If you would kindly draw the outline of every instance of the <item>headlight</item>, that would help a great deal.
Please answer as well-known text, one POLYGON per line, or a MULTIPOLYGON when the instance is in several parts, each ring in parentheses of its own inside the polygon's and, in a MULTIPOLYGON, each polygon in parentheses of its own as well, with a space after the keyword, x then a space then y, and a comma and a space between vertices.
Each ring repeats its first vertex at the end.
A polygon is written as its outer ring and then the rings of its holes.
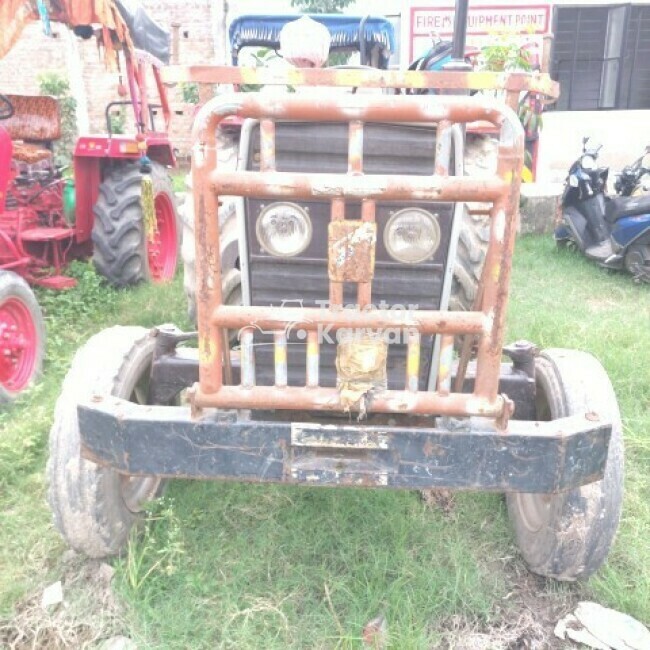
POLYGON ((581 165, 583 169, 588 170, 592 170, 596 168, 596 162, 594 157, 590 155, 583 155, 581 159, 581 165))
POLYGON ((299 254, 306 249, 312 239, 312 226, 311 221, 306 211, 298 205, 287 202, 278 202, 265 207, 258 217, 256 224, 256 232, 258 240, 263 249, 272 255, 282 257, 291 257, 299 254))
POLYGON ((392 258, 399 262, 412 264, 421 262, 431 257, 439 247, 441 235, 437 217, 420 208, 406 208, 392 215, 388 222, 384 231, 384 243, 388 252, 392 258))

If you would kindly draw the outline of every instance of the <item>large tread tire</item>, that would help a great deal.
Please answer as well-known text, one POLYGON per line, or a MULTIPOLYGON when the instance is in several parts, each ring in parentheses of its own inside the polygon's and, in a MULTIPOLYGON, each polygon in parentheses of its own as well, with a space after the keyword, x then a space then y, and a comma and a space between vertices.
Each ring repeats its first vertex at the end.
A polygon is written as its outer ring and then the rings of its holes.
POLYGON ((10 402, 32 385, 41 374, 46 344, 46 331, 42 311, 32 290, 23 278, 12 272, 1 270, 0 275, 0 312, 9 300, 20 304, 24 310, 23 315, 31 321, 30 332, 22 333, 31 339, 33 353, 30 361, 25 364, 20 373, 20 377, 15 376, 19 373, 13 374, 6 383, 0 383, 0 404, 10 402), (19 380, 19 386, 14 388, 11 384, 14 378, 19 380))
POLYGON ((490 237, 489 218, 483 215, 471 215, 465 206, 463 213, 463 218, 460 230, 453 276, 449 307, 453 311, 467 311, 472 310, 476 296, 490 237))
MULTIPOLYGON (((235 202, 231 201, 221 206, 219 210, 220 234, 220 249, 222 276, 222 294, 224 304, 241 305, 241 274, 238 267, 239 261, 238 234, 235 202)), ((182 208, 183 240, 181 251, 184 273, 183 285, 187 301, 187 309, 189 321, 196 324, 196 273, 194 211, 191 193, 182 208)))
POLYGON ((141 517, 139 510, 144 503, 158 495, 161 483, 157 478, 130 479, 127 485, 131 499, 128 507, 125 498, 125 479, 112 469, 100 466, 81 457, 77 409, 78 402, 91 399, 95 395, 111 395, 127 399, 140 396, 134 392, 145 393, 154 351, 155 339, 146 328, 116 326, 102 331, 91 338, 76 354, 65 380, 55 408, 54 420, 50 434, 47 474, 49 503, 53 513, 55 526, 70 546, 89 557, 100 558, 118 553, 127 542, 130 530, 141 517))
POLYGON ((507 495, 508 509, 519 548, 530 570, 540 575, 566 581, 571 581, 588 578, 603 564, 615 537, 620 517, 623 494, 624 457, 621 419, 615 394, 606 372, 598 361, 590 354, 574 350, 550 349, 543 352, 536 360, 536 369, 538 418, 551 420, 572 415, 596 412, 612 420, 612 431, 605 473, 602 480, 562 493, 547 495, 537 495, 516 493, 507 495))
MULTIPOLYGON (((95 216, 92 234, 93 246, 93 261, 99 273, 112 285, 120 288, 151 280, 147 250, 147 245, 145 229, 140 201, 142 178, 138 164, 129 162, 114 166, 104 179, 100 187, 99 196, 93 210, 95 216)), ((153 162, 151 174, 155 196, 161 193, 166 194, 173 207, 175 215, 177 239, 177 253, 180 246, 181 227, 170 177, 165 167, 159 163, 153 162)))

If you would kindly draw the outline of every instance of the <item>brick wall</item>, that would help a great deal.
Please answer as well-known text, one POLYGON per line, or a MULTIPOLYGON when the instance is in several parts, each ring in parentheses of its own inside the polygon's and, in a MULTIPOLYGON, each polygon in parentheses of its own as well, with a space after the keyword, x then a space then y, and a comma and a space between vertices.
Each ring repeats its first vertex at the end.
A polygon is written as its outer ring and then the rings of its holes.
MULTIPOLYGON (((56 25, 52 27, 58 38, 44 37, 40 24, 32 24, 27 27, 18 43, 0 63, 0 91, 14 93, 35 94, 39 92, 37 77, 41 72, 55 71, 66 76, 69 72, 69 58, 73 56, 62 32, 66 28, 56 25)), ((171 25, 176 22, 179 26, 179 63, 183 64, 212 62, 214 58, 211 7, 218 8, 219 3, 208 0, 143 0, 143 4, 152 17, 171 33, 171 25)), ((104 110, 109 102, 124 99, 118 95, 119 72, 108 71, 93 39, 86 41, 77 38, 78 55, 80 59, 87 105, 89 130, 95 133, 106 133, 104 110)), ((180 88, 169 89, 169 97, 172 113, 170 135, 173 146, 179 150, 182 158, 188 154, 194 106, 183 103, 180 88)), ((132 111, 127 111, 126 116, 127 133, 132 130, 132 111)))
POLYGON ((42 32, 41 24, 30 24, 25 29, 20 39, 11 51, 0 62, 0 91, 17 94, 38 94, 38 85, 37 76, 43 71, 54 70, 65 73, 67 68, 67 56, 65 43, 59 34, 59 30, 55 27, 57 38, 46 37, 42 32))

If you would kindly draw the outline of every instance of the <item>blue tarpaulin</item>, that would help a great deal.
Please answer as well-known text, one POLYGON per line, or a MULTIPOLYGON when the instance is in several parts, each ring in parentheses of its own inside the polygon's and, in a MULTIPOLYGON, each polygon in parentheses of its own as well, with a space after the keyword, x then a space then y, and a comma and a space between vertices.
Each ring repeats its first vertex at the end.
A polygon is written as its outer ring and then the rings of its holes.
MULTIPOLYGON (((370 16, 362 17, 339 14, 308 14, 310 18, 326 26, 330 33, 331 39, 330 52, 355 49, 361 50, 360 31, 363 31, 363 41, 365 52, 369 54, 373 47, 379 46, 380 68, 387 68, 389 58, 395 47, 394 27, 386 18, 370 16)), ((246 15, 236 18, 231 24, 229 33, 230 43, 234 65, 237 65, 238 54, 241 49, 248 46, 266 47, 278 50, 280 32, 284 25, 301 17, 306 14, 291 15, 246 15)))

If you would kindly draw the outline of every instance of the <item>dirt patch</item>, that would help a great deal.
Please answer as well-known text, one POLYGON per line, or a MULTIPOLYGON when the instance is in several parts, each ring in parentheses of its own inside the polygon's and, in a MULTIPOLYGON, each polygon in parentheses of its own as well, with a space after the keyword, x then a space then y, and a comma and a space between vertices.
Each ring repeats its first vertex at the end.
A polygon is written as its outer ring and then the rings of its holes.
POLYGON ((428 489, 419 491, 420 498, 421 498, 427 509, 437 510, 441 511, 444 515, 450 515, 455 506, 454 495, 453 491, 446 489, 428 489))
POLYGON ((0 621, 0 647, 12 650, 60 650, 72 648, 79 649, 95 647, 99 642, 123 631, 124 627, 122 614, 111 586, 113 568, 101 561, 87 560, 70 551, 64 555, 61 571, 63 602, 43 608, 42 604, 43 588, 38 589, 17 605, 13 619, 0 621))
POLYGON ((505 567, 499 566, 493 570, 504 572, 509 593, 496 604, 489 622, 470 620, 460 614, 444 621, 441 643, 438 647, 450 650, 559 650, 568 646, 553 635, 556 621, 574 608, 579 599, 579 588, 573 585, 554 583, 530 573, 521 563, 511 560, 505 567))

